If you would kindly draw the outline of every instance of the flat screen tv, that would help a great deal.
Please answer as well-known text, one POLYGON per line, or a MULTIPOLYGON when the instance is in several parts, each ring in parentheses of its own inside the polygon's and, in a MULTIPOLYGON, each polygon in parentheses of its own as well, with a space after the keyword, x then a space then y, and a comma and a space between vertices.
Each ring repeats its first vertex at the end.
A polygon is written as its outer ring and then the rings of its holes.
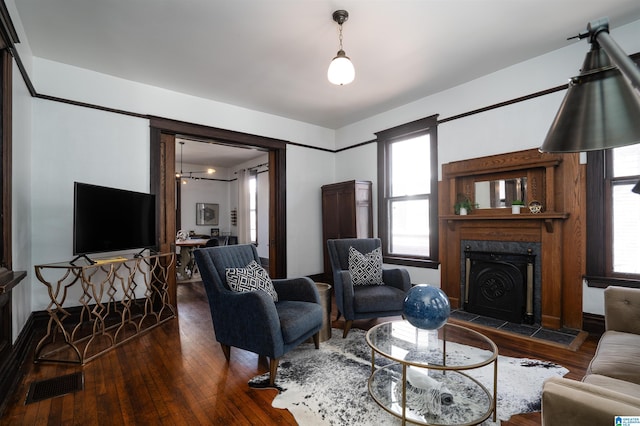
POLYGON ((134 249, 153 249, 157 246, 156 233, 155 195, 89 184, 74 182, 74 216, 73 239, 73 253, 80 256, 104 252, 111 252, 134 249))

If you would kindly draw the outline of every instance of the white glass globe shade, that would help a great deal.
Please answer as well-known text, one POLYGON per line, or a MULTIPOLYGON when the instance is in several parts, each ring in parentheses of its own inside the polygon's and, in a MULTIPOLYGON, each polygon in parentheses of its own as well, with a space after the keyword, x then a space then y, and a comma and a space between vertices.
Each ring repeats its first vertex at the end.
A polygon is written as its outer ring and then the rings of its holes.
POLYGON ((331 61, 327 74, 328 80, 335 85, 345 85, 353 82, 355 75, 355 70, 353 65, 349 58, 344 53, 344 51, 339 51, 337 56, 331 61))

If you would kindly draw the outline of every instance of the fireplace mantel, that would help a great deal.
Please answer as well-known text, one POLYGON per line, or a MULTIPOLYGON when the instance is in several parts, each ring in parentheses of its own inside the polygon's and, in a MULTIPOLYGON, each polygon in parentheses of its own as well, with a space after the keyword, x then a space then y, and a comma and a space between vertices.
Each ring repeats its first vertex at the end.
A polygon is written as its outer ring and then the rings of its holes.
POLYGON ((441 287, 449 297, 453 307, 457 308, 461 306, 460 284, 462 279, 460 269, 462 240, 508 241, 539 243, 541 248, 541 325, 548 328, 582 328, 582 277, 584 273, 585 245, 585 221, 584 202, 586 191, 584 165, 579 164, 579 154, 555 154, 541 153, 536 149, 449 163, 442 166, 442 179, 439 190, 439 243, 442 276, 441 287), (459 194, 463 194, 474 203, 474 182, 491 179, 509 178, 515 176, 526 176, 529 200, 541 200, 544 210, 539 213, 524 212, 512 215, 511 209, 501 208, 477 209, 467 215, 455 215, 453 206, 459 194))
POLYGON ((486 221, 501 220, 528 221, 541 221, 544 225, 548 233, 553 233, 553 225, 556 220, 564 220, 569 217, 569 213, 539 213, 535 214, 529 213, 511 214, 510 210, 502 215, 485 215, 476 213, 467 215, 444 215, 439 218, 445 220, 449 228, 453 231, 455 226, 455 223, 459 221, 477 221, 488 220, 486 221))

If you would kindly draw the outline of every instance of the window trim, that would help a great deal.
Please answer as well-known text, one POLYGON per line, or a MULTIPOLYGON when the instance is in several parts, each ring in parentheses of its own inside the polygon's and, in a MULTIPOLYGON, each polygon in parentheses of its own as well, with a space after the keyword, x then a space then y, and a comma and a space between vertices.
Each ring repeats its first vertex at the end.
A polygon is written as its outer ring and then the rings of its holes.
POLYGON ((381 131, 376 133, 378 154, 378 237, 382 240, 383 263, 436 269, 439 267, 438 214, 438 176, 437 135, 438 115, 437 114, 381 131), (389 224, 388 201, 398 197, 390 197, 390 164, 388 153, 390 144, 398 141, 420 136, 430 134, 430 143, 431 191, 429 195, 430 257, 418 256, 401 256, 389 254, 388 248, 390 243, 388 235, 389 231, 389 224))
POLYGON ((612 207, 611 202, 613 181, 623 181, 625 178, 614 178, 610 172, 612 168, 612 161, 611 149, 598 151, 591 151, 587 153, 587 203, 589 207, 587 217, 586 273, 585 278, 589 287, 604 288, 610 285, 630 287, 640 287, 640 274, 613 273, 612 256, 612 207))

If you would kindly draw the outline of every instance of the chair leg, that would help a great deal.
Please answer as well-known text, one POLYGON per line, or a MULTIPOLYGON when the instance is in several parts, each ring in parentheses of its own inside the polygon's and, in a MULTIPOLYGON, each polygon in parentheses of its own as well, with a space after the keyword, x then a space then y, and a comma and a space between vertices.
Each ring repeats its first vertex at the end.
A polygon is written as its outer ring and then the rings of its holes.
POLYGON ((351 328, 353 321, 351 320, 347 320, 345 323, 343 334, 343 338, 346 338, 351 328))
POLYGON ((316 349, 319 349, 320 339, 320 331, 312 336, 313 337, 313 341, 316 349))
POLYGON ((270 358, 270 363, 269 367, 270 371, 270 376, 269 380, 270 386, 274 386, 275 384, 275 380, 277 372, 279 361, 279 359, 270 358))
POLYGON ((227 362, 231 361, 230 360, 230 347, 231 346, 220 343, 221 347, 227 362))

